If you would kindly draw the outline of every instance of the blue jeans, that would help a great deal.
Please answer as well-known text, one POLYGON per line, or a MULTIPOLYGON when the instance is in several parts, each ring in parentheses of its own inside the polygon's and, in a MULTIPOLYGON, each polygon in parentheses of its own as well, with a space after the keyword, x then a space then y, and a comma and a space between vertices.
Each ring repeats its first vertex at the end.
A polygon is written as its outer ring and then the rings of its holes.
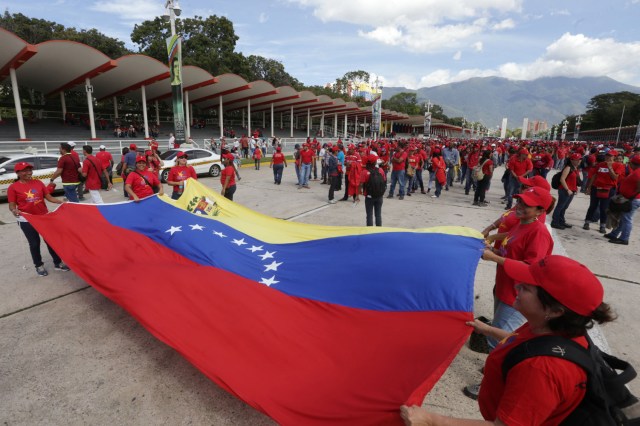
POLYGON ((611 188, 609 192, 608 198, 598 198, 596 194, 597 194, 597 189, 592 186, 590 196, 590 204, 588 208, 587 213, 585 217, 585 222, 597 222, 599 217, 600 226, 605 226, 607 219, 607 211, 609 204, 610 200, 615 193, 615 188, 611 188), (599 213, 598 215, 595 213, 599 213))
POLYGON ((472 186, 473 186, 475 192, 478 184, 473 178, 472 175, 472 169, 467 167, 465 171, 465 174, 463 178, 463 182, 467 182, 465 184, 465 194, 469 193, 472 186))
MULTIPOLYGON (((494 317, 491 325, 506 331, 512 332, 524 324, 526 320, 522 314, 512 307, 496 299, 494 302, 494 317)), ((491 337, 487 337, 488 346, 492 351, 499 342, 491 337)))
POLYGON ((298 182, 298 185, 301 185, 301 170, 299 165, 297 164, 295 164, 295 170, 298 182))
MULTIPOLYGON (((43 266, 43 263, 40 249, 41 237, 32 225, 28 222, 16 222, 24 234, 28 242, 30 253, 35 267, 43 266)), ((50 247, 46 241, 45 242, 48 250, 54 262, 54 266, 58 266, 62 261, 55 251, 50 247)))
POLYGON ((568 191, 561 187, 558 191, 558 200, 552 216, 552 224, 557 225, 562 225, 566 223, 565 218, 565 213, 571 202, 575 194, 573 194, 570 196, 568 195, 568 191))
POLYGON ((301 181, 301 185, 305 186, 308 185, 311 169, 311 163, 302 163, 301 166, 300 177, 301 181))
POLYGON ((74 184, 76 185, 63 185, 64 192, 66 197, 68 201, 77 203, 79 202, 78 193, 78 184, 74 184))
POLYGON ((391 183, 389 192, 389 196, 393 196, 394 190, 395 190, 396 182, 399 186, 399 195, 404 197, 405 177, 405 171, 403 170, 391 171, 391 183))
POLYGON ((448 168, 447 176, 446 185, 447 188, 452 185, 455 179, 455 167, 453 166, 447 166, 448 168))
POLYGON ((508 178, 506 198, 507 208, 511 208, 513 204, 513 195, 519 193, 521 185, 518 179, 509 172, 508 178))
POLYGON ((438 180, 436 178, 435 181, 435 189, 436 187, 435 193, 434 195, 438 197, 441 195, 442 187, 442 186, 438 180))
POLYGON ((631 211, 624 213, 621 218, 620 222, 618 226, 615 230, 611 231, 611 235, 620 238, 621 240, 628 241, 632 230, 633 222, 633 217, 635 213, 640 207, 640 199, 636 199, 632 200, 631 207, 632 205, 631 211))
POLYGON ((279 184, 281 183, 282 176, 284 167, 284 164, 275 164, 273 165, 274 183, 279 184))

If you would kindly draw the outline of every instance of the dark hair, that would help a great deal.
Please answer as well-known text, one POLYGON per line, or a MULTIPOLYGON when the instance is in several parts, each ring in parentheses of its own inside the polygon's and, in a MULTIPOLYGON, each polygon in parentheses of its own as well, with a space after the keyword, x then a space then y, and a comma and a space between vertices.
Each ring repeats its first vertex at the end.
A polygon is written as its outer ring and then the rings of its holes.
POLYGON ((548 320, 547 324, 550 330, 571 338, 585 335, 589 329, 593 327, 595 321, 599 324, 614 321, 617 317, 608 304, 603 302, 597 307, 589 317, 583 316, 576 313, 566 307, 559 302, 545 290, 541 287, 537 286, 537 295, 543 307, 548 308, 554 311, 563 311, 561 316, 548 320))
POLYGON ((549 215, 552 213, 555 207, 557 201, 555 197, 552 196, 552 201, 548 209, 546 209, 546 214, 549 215))
POLYGON ((122 150, 122 155, 124 155, 128 153, 129 152, 129 148, 127 147, 123 147, 122 150))
POLYGON ((84 145, 83 148, 83 150, 89 154, 92 154, 93 148, 92 146, 88 145, 84 145))
POLYGON ((492 153, 488 150, 484 150, 486 151, 483 151, 481 159, 485 160, 489 159, 492 153))
POLYGON ((60 144, 60 146, 65 152, 69 152, 71 151, 71 147, 68 143, 64 142, 60 144))

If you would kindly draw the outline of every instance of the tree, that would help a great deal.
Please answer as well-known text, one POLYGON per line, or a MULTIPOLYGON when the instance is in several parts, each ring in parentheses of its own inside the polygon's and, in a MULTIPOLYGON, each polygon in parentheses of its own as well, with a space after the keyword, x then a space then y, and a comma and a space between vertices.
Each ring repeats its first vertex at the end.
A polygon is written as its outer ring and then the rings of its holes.
POLYGON ((294 88, 302 87, 300 82, 285 71, 284 65, 278 61, 260 56, 255 55, 251 55, 243 58, 245 62, 243 70, 238 70, 241 76, 249 81, 258 80, 264 80, 269 82, 276 87, 286 85, 292 86, 294 88))
MULTIPOLYGON (((633 125, 637 124, 640 117, 640 95, 629 92, 618 92, 594 96, 587 105, 587 111, 582 118, 581 130, 587 130, 616 127, 620 125, 620 120, 622 116, 623 107, 624 105, 625 112, 621 126, 633 125)), ((575 124, 575 117, 573 121, 575 124)))
MULTIPOLYGON (((233 72, 242 66, 242 60, 234 51, 238 38, 235 33, 232 22, 225 17, 220 17, 213 15, 205 19, 199 16, 183 19, 176 19, 176 32, 183 37, 182 50, 183 63, 187 65, 196 65, 215 75, 233 72)), ((139 45, 140 52, 155 58, 162 62, 167 62, 168 55, 166 45, 166 40, 170 35, 170 27, 160 16, 151 21, 145 21, 141 24, 136 24, 131 35, 132 41, 139 45)))
POLYGON ((423 114, 424 110, 417 102, 417 97, 416 93, 402 92, 392 96, 389 100, 383 100, 382 105, 383 108, 403 113, 410 115, 416 115, 423 114))

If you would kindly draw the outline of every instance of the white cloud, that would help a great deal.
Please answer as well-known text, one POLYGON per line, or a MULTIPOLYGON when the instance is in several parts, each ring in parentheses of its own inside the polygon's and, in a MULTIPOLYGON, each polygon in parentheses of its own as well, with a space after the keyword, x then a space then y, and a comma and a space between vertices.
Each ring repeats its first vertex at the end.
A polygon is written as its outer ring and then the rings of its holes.
POLYGON ((137 22, 143 20, 152 19, 157 16, 161 16, 164 12, 161 2, 154 0, 138 0, 134 1, 128 0, 95 1, 88 9, 98 12, 117 15, 123 20, 128 21, 133 21, 137 22))
POLYGON ((453 56, 452 59, 457 61, 461 59, 462 55, 462 53, 461 51, 457 51, 453 56))
POLYGON ((570 16, 571 14, 568 9, 563 9, 561 10, 551 10, 550 13, 551 16, 570 16))
POLYGON ((479 41, 472 44, 472 48, 477 52, 482 52, 483 50, 483 43, 480 41, 479 41))
POLYGON ((416 52, 434 52, 455 49, 467 44, 466 40, 485 31, 510 29, 514 26, 513 21, 509 19, 498 21, 491 16, 495 13, 502 16, 506 13, 520 12, 524 0, 462 0, 452 1, 430 0, 397 0, 392 2, 379 0, 287 0, 313 9, 314 16, 325 22, 334 21, 360 25, 365 29, 359 31, 359 36, 388 45, 401 47, 416 52))
POLYGON ((266 13, 260 13, 258 20, 260 24, 265 23, 268 21, 269 17, 266 13))

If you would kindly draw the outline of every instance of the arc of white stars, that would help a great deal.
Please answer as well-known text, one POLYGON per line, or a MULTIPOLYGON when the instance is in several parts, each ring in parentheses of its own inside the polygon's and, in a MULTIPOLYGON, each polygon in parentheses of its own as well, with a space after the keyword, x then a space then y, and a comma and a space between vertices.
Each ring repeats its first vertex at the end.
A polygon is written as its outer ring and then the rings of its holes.
POLYGON ((244 238, 243 238, 239 240, 235 239, 230 243, 235 244, 239 246, 245 245, 249 244, 244 241, 244 238))
POLYGON ((247 248, 247 250, 252 251, 250 252, 255 253, 257 251, 261 251, 263 250, 263 246, 252 246, 251 248, 247 248))
POLYGON ((228 237, 221 232, 215 231, 214 231, 213 234, 219 236, 221 238, 225 238, 228 237))
POLYGON ((275 275, 270 278, 266 279, 267 278, 261 278, 261 282, 260 283, 270 286, 274 284, 278 283, 280 282, 275 280, 275 275))
POLYGON ((188 225, 190 226, 192 231, 199 230, 201 231, 204 230, 204 227, 198 224, 194 224, 196 225, 188 225))
POLYGON ((258 255, 263 261, 270 258, 272 259, 274 258, 273 255, 277 253, 275 251, 273 252, 266 251, 266 253, 261 255, 258 255))
POLYGON ((170 233, 172 235, 176 232, 180 232, 182 231, 181 226, 170 226, 172 227, 164 232, 166 233, 170 233))
POLYGON ((265 268, 265 272, 272 270, 273 271, 277 271, 278 267, 283 264, 283 262, 279 262, 273 261, 271 264, 267 265, 263 265, 265 268))

